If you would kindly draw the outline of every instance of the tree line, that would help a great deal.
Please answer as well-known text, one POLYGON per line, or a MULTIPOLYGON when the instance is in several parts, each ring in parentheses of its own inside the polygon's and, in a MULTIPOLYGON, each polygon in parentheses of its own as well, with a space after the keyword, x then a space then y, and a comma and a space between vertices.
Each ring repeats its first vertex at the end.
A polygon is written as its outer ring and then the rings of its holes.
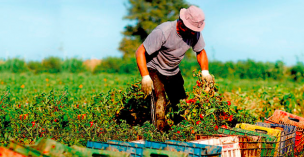
MULTIPOLYGON (((62 59, 58 57, 49 57, 39 61, 31 61, 27 62, 22 59, 17 58, 9 59, 5 61, 0 61, 0 72, 21 73, 32 73, 36 74, 45 73, 65 73, 63 72, 72 73, 89 73, 94 74, 105 73, 128 74, 139 75, 139 73, 136 62, 136 58, 132 57, 123 58, 115 57, 109 57, 102 60, 89 60, 85 61, 76 58, 62 59)), ((304 81, 304 62, 299 62, 292 66, 286 66, 282 61, 270 62, 260 62, 249 59, 245 60, 235 62, 229 61, 228 62, 214 61, 209 61, 209 72, 218 78, 241 79, 260 79, 264 80, 266 79, 283 80, 288 79, 294 81, 304 81)), ((193 70, 200 70, 200 67, 195 59, 184 59, 180 65, 181 72, 186 77, 191 77, 193 74, 193 70)))

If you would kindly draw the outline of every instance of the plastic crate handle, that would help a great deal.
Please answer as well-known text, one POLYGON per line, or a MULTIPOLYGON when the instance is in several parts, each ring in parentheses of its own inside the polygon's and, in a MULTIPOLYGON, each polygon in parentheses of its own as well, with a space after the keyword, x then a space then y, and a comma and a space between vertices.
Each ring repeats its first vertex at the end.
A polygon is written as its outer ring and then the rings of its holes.
POLYGON ((255 128, 255 132, 266 134, 268 133, 266 130, 256 129, 255 128))
POLYGON ((297 122, 301 121, 299 119, 295 118, 288 117, 288 119, 293 121, 297 122))
POLYGON ((277 129, 283 131, 284 130, 284 126, 276 125, 275 126, 271 125, 270 128, 277 129))
POLYGON ((238 143, 233 140, 230 141, 223 141, 222 144, 233 144, 238 143))

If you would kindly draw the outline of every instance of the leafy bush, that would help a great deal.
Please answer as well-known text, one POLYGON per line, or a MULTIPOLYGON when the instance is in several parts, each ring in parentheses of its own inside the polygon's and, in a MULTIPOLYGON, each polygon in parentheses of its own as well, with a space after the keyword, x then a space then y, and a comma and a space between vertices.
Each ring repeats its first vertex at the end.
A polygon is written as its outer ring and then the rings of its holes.
POLYGON ((302 62, 296 62, 298 63, 294 66, 290 68, 290 70, 291 78, 296 81, 302 81, 304 78, 304 63, 302 62))
POLYGON ((2 70, 4 71, 8 71, 13 73, 17 73, 24 72, 28 71, 28 69, 24 60, 16 58, 12 58, 14 59, 8 59, 7 62, 6 60, 4 64, 2 64, 2 70))
POLYGON ((274 64, 267 62, 269 68, 267 69, 266 73, 268 78, 272 78, 276 80, 280 80, 284 78, 285 76, 283 75, 287 75, 286 72, 285 70, 284 72, 284 63, 281 61, 276 61, 274 64))
POLYGON ((43 67, 41 62, 37 61, 31 61, 27 63, 28 68, 36 74, 44 72, 46 69, 43 67))
POLYGON ((5 62, 1 60, 0 61, 0 72, 5 70, 4 64, 5 62))
POLYGON ((73 58, 69 59, 64 60, 63 64, 62 62, 62 71, 67 72, 73 73, 77 73, 86 71, 86 70, 83 64, 83 61, 79 59, 76 58, 73 58))
POLYGON ((57 73, 62 71, 61 67, 62 61, 60 58, 56 57, 49 57, 47 58, 42 61, 42 65, 46 70, 46 72, 51 73, 57 73))
MULTIPOLYGON (((231 127, 238 123, 243 122, 252 124, 258 119, 252 115, 249 111, 242 112, 235 107, 237 106, 231 105, 231 101, 224 101, 224 97, 218 90, 218 84, 209 84, 204 80, 201 79, 201 73, 195 73, 194 75, 197 79, 197 85, 193 87, 193 91, 189 96, 188 100, 182 100, 179 105, 179 109, 178 114, 183 114, 183 116, 191 125, 195 126, 193 132, 197 132, 198 128, 205 128, 200 131, 207 131, 213 132, 217 130, 221 126, 225 127, 229 126, 231 127)), ((174 112, 169 112, 167 115, 169 125, 173 125, 173 122, 170 117, 174 116, 174 112)))
POLYGON ((133 57, 127 58, 129 57, 123 58, 110 57, 103 60, 102 60, 101 64, 100 64, 94 69, 93 73, 107 72, 108 73, 131 74, 133 74, 138 73, 137 62, 136 64, 136 59, 133 57))

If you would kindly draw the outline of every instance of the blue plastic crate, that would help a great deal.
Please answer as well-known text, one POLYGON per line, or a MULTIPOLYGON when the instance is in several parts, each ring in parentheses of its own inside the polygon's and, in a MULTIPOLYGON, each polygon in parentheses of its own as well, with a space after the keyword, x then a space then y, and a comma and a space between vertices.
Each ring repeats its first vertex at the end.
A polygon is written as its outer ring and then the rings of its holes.
POLYGON ((222 146, 212 145, 200 144, 196 143, 184 142, 172 140, 167 140, 166 143, 169 144, 178 145, 177 149, 182 150, 180 151, 184 150, 184 152, 188 153, 189 151, 189 157, 194 157, 199 156, 195 153, 200 153, 199 157, 200 156, 216 156, 221 157, 222 150, 222 146), (194 153, 190 153, 191 149, 195 150, 194 151, 194 153))
POLYGON ((280 138, 279 151, 279 156, 283 156, 286 155, 290 156, 294 155, 295 140, 296 132, 296 126, 289 126, 281 124, 275 124, 267 123, 257 122, 256 125, 265 127, 270 128, 278 129, 282 131, 280 138))
POLYGON ((88 141, 87 144, 87 148, 98 149, 106 150, 109 146, 109 144, 104 142, 96 142, 88 141))
POLYGON ((221 146, 217 146, 201 144, 191 143, 171 140, 169 141, 164 142, 166 143, 161 142, 157 142, 145 141, 145 146, 146 148, 162 150, 166 150, 176 152, 182 152, 188 154, 189 157, 206 157, 211 155, 212 156, 221 156, 222 147, 221 146))
MULTIPOLYGON (((154 156, 158 156, 177 157, 187 157, 188 155, 187 153, 181 152, 173 152, 168 150, 158 149, 147 148, 146 149, 145 144, 140 144, 136 143, 119 141, 113 140, 108 140, 108 142, 107 143, 103 142, 92 142, 88 141, 87 146, 88 148, 99 149, 107 150, 117 152, 121 152, 128 153, 130 157, 139 157, 148 156, 146 157, 154 156)), ((164 143, 162 144, 169 145, 165 143, 164 143)), ((166 148, 166 146, 163 147, 166 148)))
POLYGON ((134 143, 121 141, 113 140, 108 140, 108 142, 107 143, 111 146, 107 149, 113 151, 117 150, 121 152, 125 152, 130 153, 130 157, 142 157, 143 155, 144 148, 144 144, 134 143))
POLYGON ((130 157, 142 157, 143 155, 144 145, 142 144, 126 142, 113 140, 109 140, 107 143, 103 142, 93 142, 89 141, 87 142, 87 146, 88 148, 99 149, 112 151, 121 152, 125 152, 130 154, 130 157))
POLYGON ((199 157, 203 157, 216 156, 221 157, 222 146, 218 146, 208 145, 202 144, 190 143, 186 142, 174 141, 158 142, 145 141, 144 144, 135 143, 112 140, 108 140, 108 142, 107 143, 103 142, 94 142, 88 141, 87 146, 88 148, 108 150, 111 151, 116 151, 129 153, 131 157, 141 157, 145 155, 143 154, 150 154, 147 152, 150 152, 154 154, 157 153, 165 155, 169 157, 178 156, 199 157), (169 152, 174 152, 175 155, 173 155, 169 152), (158 152, 152 151, 154 150, 159 150, 158 152))

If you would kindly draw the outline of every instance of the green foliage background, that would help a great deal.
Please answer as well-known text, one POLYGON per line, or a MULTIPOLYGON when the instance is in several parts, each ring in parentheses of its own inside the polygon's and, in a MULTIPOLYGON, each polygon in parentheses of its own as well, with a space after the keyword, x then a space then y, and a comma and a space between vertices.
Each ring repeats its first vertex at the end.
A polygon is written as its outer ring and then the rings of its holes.
MULTIPOLYGON (((41 62, 37 61, 33 61, 25 62, 23 59, 15 58, 0 62, 0 72, 23 73, 32 73, 36 74, 45 73, 91 73, 95 74, 104 73, 131 74, 139 76, 139 72, 137 66, 135 57, 117 58, 119 57, 111 57, 103 59, 100 64, 95 67, 93 71, 87 70, 90 68, 86 68, 81 59, 73 58, 64 60, 57 57, 50 57, 45 59, 41 62)), ((292 66, 285 66, 282 61, 272 62, 257 62, 253 60, 250 59, 242 61, 234 62, 209 61, 209 71, 217 78, 242 79, 275 80, 288 80, 293 81, 302 82, 304 77, 304 63, 299 61, 296 65, 292 66)), ((192 76, 192 70, 199 70, 199 65, 195 59, 185 59, 180 63, 180 68, 183 76, 188 77, 192 76)))

